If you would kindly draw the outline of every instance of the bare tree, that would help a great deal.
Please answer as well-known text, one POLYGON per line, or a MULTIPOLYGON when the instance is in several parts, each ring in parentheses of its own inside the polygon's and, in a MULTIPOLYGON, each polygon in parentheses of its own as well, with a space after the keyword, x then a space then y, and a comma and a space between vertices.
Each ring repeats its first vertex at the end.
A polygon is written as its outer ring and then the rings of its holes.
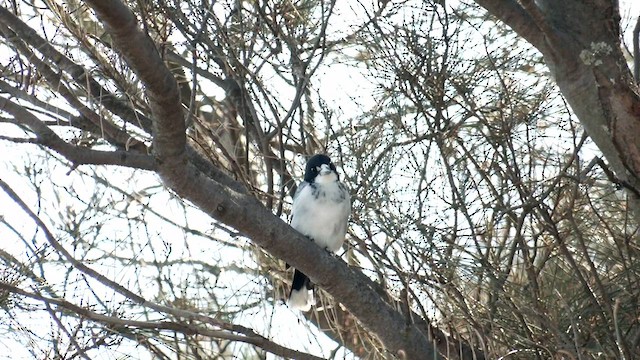
POLYGON ((335 357, 382 358, 635 358, 639 352, 637 230, 637 189, 634 112, 638 94, 621 49, 618 5, 519 1, 475 1, 516 31, 490 19, 477 6, 439 2, 380 2, 369 6, 317 0, 260 2, 160 1, 4 2, 0 14, 3 77, 0 82, 3 142, 26 150, 20 159, 2 156, 9 171, 0 180, 8 205, 1 222, 10 242, 0 248, 0 300, 3 329, 14 341, 29 344, 32 357, 83 358, 135 349, 142 358, 265 358, 267 353, 298 359, 335 357), (355 202, 343 261, 311 246, 285 222, 306 154, 328 151, 341 166, 355 202), (319 305, 304 318, 309 332, 291 335, 281 328, 288 275, 285 262, 307 273, 319 287, 319 305), (336 105, 324 98, 328 75, 343 65, 373 89, 371 93, 336 105), (346 105, 357 107, 357 114, 339 112, 346 105))

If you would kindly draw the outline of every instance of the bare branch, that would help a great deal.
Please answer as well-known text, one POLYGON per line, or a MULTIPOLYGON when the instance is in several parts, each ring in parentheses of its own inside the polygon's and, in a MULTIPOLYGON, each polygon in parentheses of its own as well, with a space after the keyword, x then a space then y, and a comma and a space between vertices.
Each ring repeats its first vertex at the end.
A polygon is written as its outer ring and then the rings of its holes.
POLYGON ((0 281, 0 289, 19 295, 27 297, 71 311, 77 315, 105 325, 114 330, 126 329, 129 331, 137 329, 160 330, 166 330, 178 332, 188 335, 197 335, 214 338, 242 342, 254 345, 266 350, 276 355, 288 358, 308 360, 320 360, 323 359, 310 354, 297 351, 278 345, 264 337, 255 334, 247 335, 238 335, 230 331, 210 329, 206 327, 181 322, 167 321, 144 321, 130 320, 112 316, 104 315, 95 312, 84 307, 73 304, 63 299, 53 298, 38 294, 29 292, 5 282, 0 281))
MULTIPOLYGON (((207 336, 225 338, 231 340, 248 342, 280 355, 284 351, 293 354, 299 354, 302 358, 317 359, 311 355, 295 352, 280 346, 257 334, 253 330, 240 325, 231 324, 209 316, 199 314, 191 311, 174 308, 149 301, 129 290, 120 284, 110 279, 74 258, 57 240, 38 216, 32 212, 29 208, 8 184, 0 179, 0 186, 19 207, 41 228, 50 244, 68 261, 77 269, 95 279, 104 285, 140 305, 145 306, 162 313, 166 313, 187 320, 196 320, 228 331, 240 333, 246 336, 240 336, 217 330, 204 330, 197 332, 190 332, 188 327, 182 330, 187 334, 200 333, 207 336)), ((103 322, 109 323, 109 319, 113 325, 125 326, 129 325, 144 328, 154 328, 178 330, 182 326, 176 323, 167 323, 131 322, 117 318, 111 318, 96 314, 94 319, 103 322)), ((72 310, 80 315, 89 316, 90 310, 70 304, 63 300, 54 302, 48 301, 61 306, 73 307, 72 310)), ((29 296, 24 292, 16 288, 14 292, 29 296)), ((0 288, 9 284, 0 284, 0 288)), ((295 358, 297 356, 289 356, 295 358)))
POLYGON ((105 151, 88 149, 83 147, 71 145, 62 139, 39 119, 21 106, 7 99, 0 97, 0 110, 7 112, 15 117, 16 122, 26 125, 36 134, 39 144, 43 145, 59 153, 72 162, 75 166, 87 164, 104 165, 117 165, 148 170, 152 170, 156 168, 155 162, 151 156, 122 150, 112 151, 105 151))
POLYGON ((43 76, 52 88, 56 88, 61 96, 83 116, 90 121, 93 125, 106 140, 127 149, 132 149, 142 153, 147 153, 147 149, 143 142, 134 138, 127 133, 116 126, 111 120, 104 118, 90 109, 78 99, 68 87, 64 84, 62 76, 56 72, 43 61, 38 58, 18 37, 9 30, 0 26, 0 29, 5 33, 5 37, 11 41, 19 50, 25 56, 31 59, 32 63, 43 76))
POLYGON ((89 74, 85 68, 77 64, 54 48, 51 43, 42 38, 39 34, 4 7, 0 7, 0 22, 4 24, 16 33, 19 39, 42 54, 49 60, 53 62, 63 71, 67 73, 75 80, 77 85, 87 89, 87 93, 91 96, 101 105, 132 125, 140 127, 147 131, 151 131, 151 120, 141 112, 137 112, 133 110, 114 95, 102 86, 92 77, 89 74))
POLYGON ((153 122, 154 134, 153 139, 154 153, 160 161, 159 172, 170 184, 173 179, 166 172, 177 175, 174 171, 182 172, 185 161, 186 127, 176 80, 165 65, 151 39, 138 28, 138 23, 133 13, 122 2, 114 0, 103 1, 93 0, 84 1, 91 6, 113 37, 115 44, 131 67, 145 85, 149 102, 154 116, 153 122))

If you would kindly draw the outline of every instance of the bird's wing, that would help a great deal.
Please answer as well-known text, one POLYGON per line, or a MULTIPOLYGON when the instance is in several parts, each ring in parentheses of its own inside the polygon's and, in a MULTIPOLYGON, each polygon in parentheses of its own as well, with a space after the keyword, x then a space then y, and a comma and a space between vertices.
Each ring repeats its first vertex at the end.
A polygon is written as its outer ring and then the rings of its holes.
POLYGON ((345 186, 346 195, 345 204, 343 207, 342 211, 343 211, 340 225, 343 236, 346 234, 348 226, 348 221, 351 214, 351 203, 350 196, 348 191, 345 186))
POLYGON ((291 224, 294 228, 298 228, 297 226, 297 222, 300 216, 305 216, 307 210, 304 205, 300 202, 303 193, 311 190, 310 184, 306 181, 302 181, 299 185, 295 194, 293 198, 292 213, 291 224))
POLYGON ((302 182, 301 182, 297 188, 296 192, 294 195, 293 200, 295 204, 296 197, 297 199, 300 193, 301 194, 304 188, 308 186, 309 184, 308 182, 304 181, 302 182))

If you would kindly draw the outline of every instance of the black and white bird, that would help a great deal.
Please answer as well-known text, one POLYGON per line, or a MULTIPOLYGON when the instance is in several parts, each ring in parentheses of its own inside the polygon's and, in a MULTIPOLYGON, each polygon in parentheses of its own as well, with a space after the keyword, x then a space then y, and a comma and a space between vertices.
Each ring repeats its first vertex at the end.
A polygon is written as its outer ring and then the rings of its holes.
MULTIPOLYGON (((306 164, 304 180, 299 186, 294 196, 293 202, 291 226, 319 246, 333 253, 337 252, 343 245, 347 229, 347 224, 351 209, 350 196, 348 190, 344 184, 340 182, 336 168, 327 155, 318 154, 311 157, 306 164)), ((313 285, 308 277, 296 269, 294 275, 288 303, 292 308, 307 312, 315 302, 313 295, 313 285)))

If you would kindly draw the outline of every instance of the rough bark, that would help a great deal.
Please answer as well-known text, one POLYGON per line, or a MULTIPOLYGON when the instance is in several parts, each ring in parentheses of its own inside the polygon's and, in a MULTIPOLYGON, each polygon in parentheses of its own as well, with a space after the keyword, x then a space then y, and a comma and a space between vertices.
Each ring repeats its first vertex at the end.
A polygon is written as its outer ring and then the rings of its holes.
POLYGON ((626 189, 629 196, 630 206, 637 220, 640 220, 640 134, 640 98, 637 86, 621 50, 618 2, 614 0, 565 1, 543 0, 538 1, 524 0, 517 2, 513 0, 476 0, 476 2, 510 27, 540 51, 565 98, 589 135, 602 152, 616 176, 614 182, 626 189))

